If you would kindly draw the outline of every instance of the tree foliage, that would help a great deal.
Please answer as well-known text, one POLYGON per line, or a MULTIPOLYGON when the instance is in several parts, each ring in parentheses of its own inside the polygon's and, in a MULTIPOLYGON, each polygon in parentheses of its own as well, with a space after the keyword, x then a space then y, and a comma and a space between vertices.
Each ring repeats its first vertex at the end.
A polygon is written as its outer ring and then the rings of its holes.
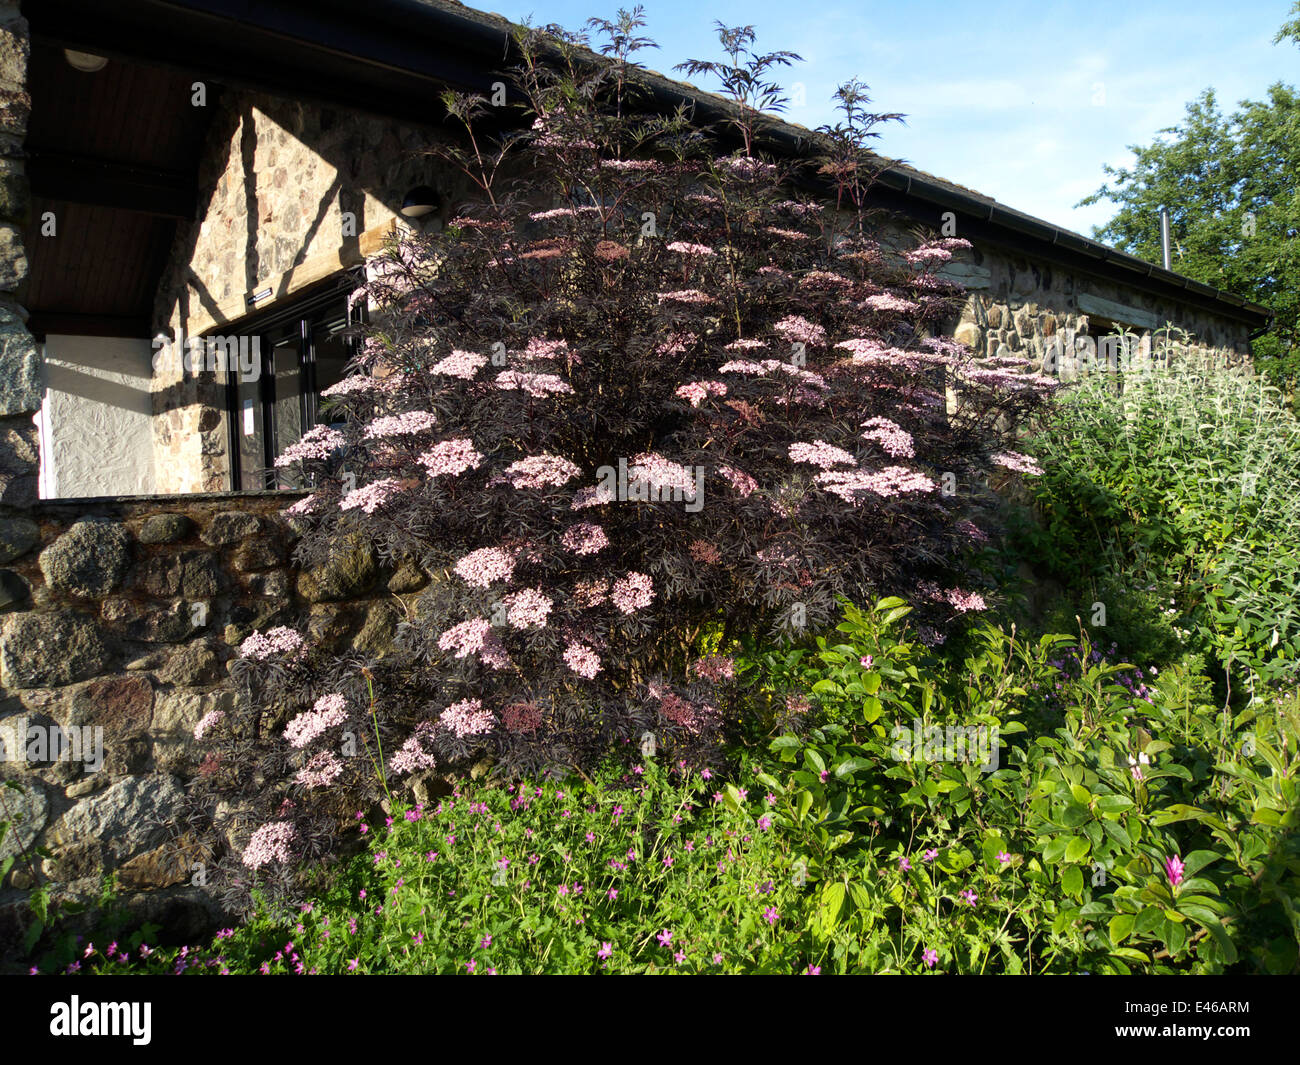
POLYGON ((732 696, 731 642, 746 632, 797 638, 835 623, 843 596, 861 601, 884 589, 921 590, 929 635, 984 601, 958 583, 980 528, 989 472, 1024 467, 1024 458, 1005 450, 1016 425, 1042 408, 1055 385, 1020 358, 983 359, 941 334, 962 293, 936 272, 965 241, 933 238, 895 249, 864 224, 870 121, 861 85, 845 87, 846 122, 826 133, 821 157, 776 163, 754 151, 752 102, 772 100, 762 75, 774 58, 748 54, 749 30, 721 30, 731 62, 719 75, 738 103, 742 148, 730 155, 682 113, 661 117, 637 109, 632 53, 644 44, 636 14, 620 17, 603 60, 576 39, 524 30, 515 77, 528 135, 485 133, 482 101, 449 94, 448 113, 463 135, 437 150, 482 193, 456 209, 441 233, 406 232, 374 263, 359 294, 374 310, 354 375, 326 393, 343 428, 318 427, 283 456, 316 490, 292 510, 303 526, 298 561, 311 566, 337 556, 343 544, 371 543, 386 560, 417 564, 433 581, 406 601, 395 647, 384 656, 336 655, 288 630, 250 637, 235 673, 246 695, 239 714, 213 724, 206 787, 212 796, 255 805, 268 820, 243 850, 244 873, 331 851, 356 809, 414 779, 487 760, 504 774, 589 766, 613 747, 651 742, 675 760, 703 766, 745 704, 732 696), (792 190, 818 174, 830 185, 820 200, 792 190))
POLYGON ((1270 87, 1266 101, 1242 101, 1235 113, 1224 115, 1212 89, 1187 106, 1184 120, 1149 145, 1129 147, 1136 157, 1132 167, 1103 167, 1109 180, 1079 206, 1110 200, 1120 206, 1113 219, 1093 231, 1096 237, 1149 261, 1162 262, 1159 210, 1168 208, 1171 218, 1172 266, 1177 272, 1265 305, 1277 314, 1273 330, 1255 342, 1257 360, 1282 386, 1293 389, 1300 363, 1300 183, 1300 100, 1293 88, 1279 83, 1270 87))

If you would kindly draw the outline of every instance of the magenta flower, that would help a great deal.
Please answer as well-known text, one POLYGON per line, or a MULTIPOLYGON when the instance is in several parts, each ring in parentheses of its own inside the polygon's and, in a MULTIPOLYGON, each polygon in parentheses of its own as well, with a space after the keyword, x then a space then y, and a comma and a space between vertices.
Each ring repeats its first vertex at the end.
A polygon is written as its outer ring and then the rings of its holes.
POLYGON ((770 926, 775 924, 778 919, 779 921, 779 912, 773 907, 769 906, 764 909, 763 916, 768 922, 770 926))
POLYGON ((686 956, 684 952, 680 951, 674 952, 674 959, 677 964, 681 964, 685 959, 686 956))
POLYGON ((805 971, 805 975, 821 975, 821 967, 813 965, 810 962, 805 971))
POLYGON ((932 949, 926 949, 922 955, 922 960, 928 968, 933 968, 938 960, 938 955, 936 951, 932 949))
POLYGON ((999 863, 1006 864, 1011 861, 1012 857, 1009 853, 1002 851, 997 854, 996 858, 999 863))
POLYGON ((1166 859, 1165 866, 1166 873, 1171 886, 1175 889, 1183 882, 1185 865, 1177 855, 1166 859))
POLYGON ((664 928, 656 937, 661 946, 667 946, 671 943, 672 937, 672 932, 664 928))
POLYGON ((602 960, 606 960, 612 955, 613 951, 612 944, 608 942, 603 942, 596 956, 602 960))
POLYGON ((975 906, 978 896, 972 889, 965 889, 959 893, 961 898, 971 906, 975 906))
POLYGON ((772 824, 771 818, 767 816, 764 816, 759 818, 757 823, 760 830, 765 832, 769 830, 772 824))
POLYGON ((923 855, 923 859, 927 862, 932 862, 937 859, 938 855, 937 849, 927 849, 923 855))
POLYGON ((912 869, 909 858, 907 856, 903 856, 898 859, 900 870, 909 871, 912 869))

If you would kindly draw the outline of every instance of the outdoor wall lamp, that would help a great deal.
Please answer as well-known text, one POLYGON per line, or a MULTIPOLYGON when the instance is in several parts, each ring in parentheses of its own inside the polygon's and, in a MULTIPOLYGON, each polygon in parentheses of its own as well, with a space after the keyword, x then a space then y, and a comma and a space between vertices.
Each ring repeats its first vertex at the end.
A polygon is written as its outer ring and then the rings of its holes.
POLYGON ((67 61, 73 68, 80 71, 93 73, 103 69, 108 61, 106 57, 65 48, 64 54, 67 61))
POLYGON ((406 193, 399 212, 405 217, 413 219, 421 218, 436 211, 440 205, 440 200, 436 191, 431 187, 422 185, 411 189, 406 193))

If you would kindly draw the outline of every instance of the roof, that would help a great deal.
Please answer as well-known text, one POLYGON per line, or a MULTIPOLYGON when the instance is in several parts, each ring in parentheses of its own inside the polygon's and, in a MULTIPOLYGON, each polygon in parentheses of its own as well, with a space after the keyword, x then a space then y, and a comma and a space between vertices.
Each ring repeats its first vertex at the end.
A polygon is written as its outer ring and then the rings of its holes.
MULTIPOLYGON (((515 22, 450 0, 368 0, 360 10, 354 0, 115 0, 26 0, 23 7, 35 33, 65 44, 165 62, 209 72, 214 81, 243 81, 276 91, 328 99, 396 116, 429 118, 430 81, 484 91, 510 61, 511 36, 515 22)), ((898 161, 881 159, 884 166, 872 195, 876 203, 934 224, 943 210, 958 213, 963 236, 1005 246, 1138 289, 1189 303, 1263 330, 1274 316, 1268 308, 1165 269, 1013 208, 983 194, 898 161)), ((654 71, 644 71, 641 81, 663 106, 689 105, 700 121, 719 121, 740 113, 730 100, 654 71)), ((815 145, 818 135, 810 129, 769 116, 760 145, 774 153, 801 154, 815 145)))

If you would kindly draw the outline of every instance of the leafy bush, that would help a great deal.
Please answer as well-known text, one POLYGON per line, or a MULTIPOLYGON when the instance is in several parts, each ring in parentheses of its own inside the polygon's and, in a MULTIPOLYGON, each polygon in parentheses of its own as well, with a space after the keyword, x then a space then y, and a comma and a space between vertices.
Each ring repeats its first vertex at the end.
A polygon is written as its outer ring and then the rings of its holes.
POLYGON ((939 627, 973 601, 960 586, 975 484, 990 467, 1021 461, 1003 452, 1007 426, 1041 408, 1055 381, 1027 371, 1027 360, 984 360, 934 332, 962 290, 935 275, 964 241, 942 238, 899 253, 870 238, 864 198, 872 167, 864 148, 873 123, 859 86, 842 88, 845 122, 823 131, 820 159, 779 166, 750 152, 759 115, 745 105, 775 57, 750 55, 747 34, 725 35, 745 149, 728 156, 680 117, 650 120, 634 112, 629 37, 594 65, 557 39, 558 62, 541 62, 542 36, 525 34, 516 84, 532 131, 492 138, 479 100, 450 94, 445 102, 466 136, 442 151, 482 193, 440 232, 402 236, 357 295, 377 307, 355 375, 331 390, 345 427, 315 429, 282 456, 316 491, 293 510, 304 526, 299 559, 312 565, 373 544, 384 559, 417 563, 434 581, 408 608, 395 649, 377 661, 331 654, 288 630, 254 634, 241 648, 244 709, 204 730, 212 748, 203 782, 211 803, 253 807, 263 822, 230 868, 240 891, 293 855, 312 860, 333 851, 346 815, 413 778, 490 759, 501 773, 536 775, 555 765, 594 766, 618 742, 652 730, 699 768, 720 739, 728 677, 697 659, 704 636, 725 644, 741 631, 802 633, 833 622, 838 594, 859 598, 923 579, 933 583, 932 624, 939 627), (789 191, 799 167, 820 168, 841 211, 789 191), (964 492, 939 492, 946 473, 964 492), (510 189, 511 165, 526 176, 510 189))
MULTIPOLYGON (((971 633, 964 655, 941 657, 900 627, 910 608, 895 598, 865 610, 848 607, 835 633, 795 650, 756 647, 735 666, 756 707, 746 719, 753 733, 723 769, 697 771, 659 750, 629 771, 609 766, 593 779, 507 786, 469 782, 439 804, 395 808, 391 824, 356 826, 370 846, 295 914, 270 904, 204 952, 156 952, 143 966, 156 972, 625 972, 1184 973, 1297 971, 1299 862, 1296 811, 1300 708, 1292 698, 1225 715, 1199 701, 1208 682, 1179 668, 1151 672, 1109 659, 1083 639, 1054 634, 1030 641, 984 623, 971 633)), ((97 972, 141 966, 131 962, 91 955, 97 972)))
POLYGON ((1146 645, 1169 652, 1171 642, 1230 669, 1237 690, 1295 679, 1300 658, 1300 552, 1293 533, 1300 523, 1300 428, 1274 388, 1246 373, 1215 367, 1157 364, 1143 373, 1089 375, 1070 389, 1058 416, 1034 444, 1047 473, 1031 484, 1043 526, 1029 537, 1026 552, 1075 586, 1090 579, 1111 611, 1137 619, 1148 629, 1146 645))
POLYGON ((1030 643, 986 624, 972 635, 973 652, 944 668, 888 628, 907 608, 889 599, 868 614, 850 608, 836 641, 818 638, 815 654, 764 660, 779 686, 806 684, 824 708, 827 720, 801 737, 784 736, 773 743, 785 767, 759 778, 779 795, 792 833, 822 885, 821 933, 837 967, 875 969, 922 949, 934 951, 939 964, 963 971, 1211 972, 1238 963, 1251 970, 1292 971, 1296 965, 1295 876, 1300 867, 1296 838, 1297 718, 1294 703, 1225 716, 1195 701, 1206 683, 1175 669, 1147 688, 1129 664, 1109 662, 1082 640, 1055 634, 1030 643), (990 754, 1006 736, 1016 737, 997 759, 990 754))

